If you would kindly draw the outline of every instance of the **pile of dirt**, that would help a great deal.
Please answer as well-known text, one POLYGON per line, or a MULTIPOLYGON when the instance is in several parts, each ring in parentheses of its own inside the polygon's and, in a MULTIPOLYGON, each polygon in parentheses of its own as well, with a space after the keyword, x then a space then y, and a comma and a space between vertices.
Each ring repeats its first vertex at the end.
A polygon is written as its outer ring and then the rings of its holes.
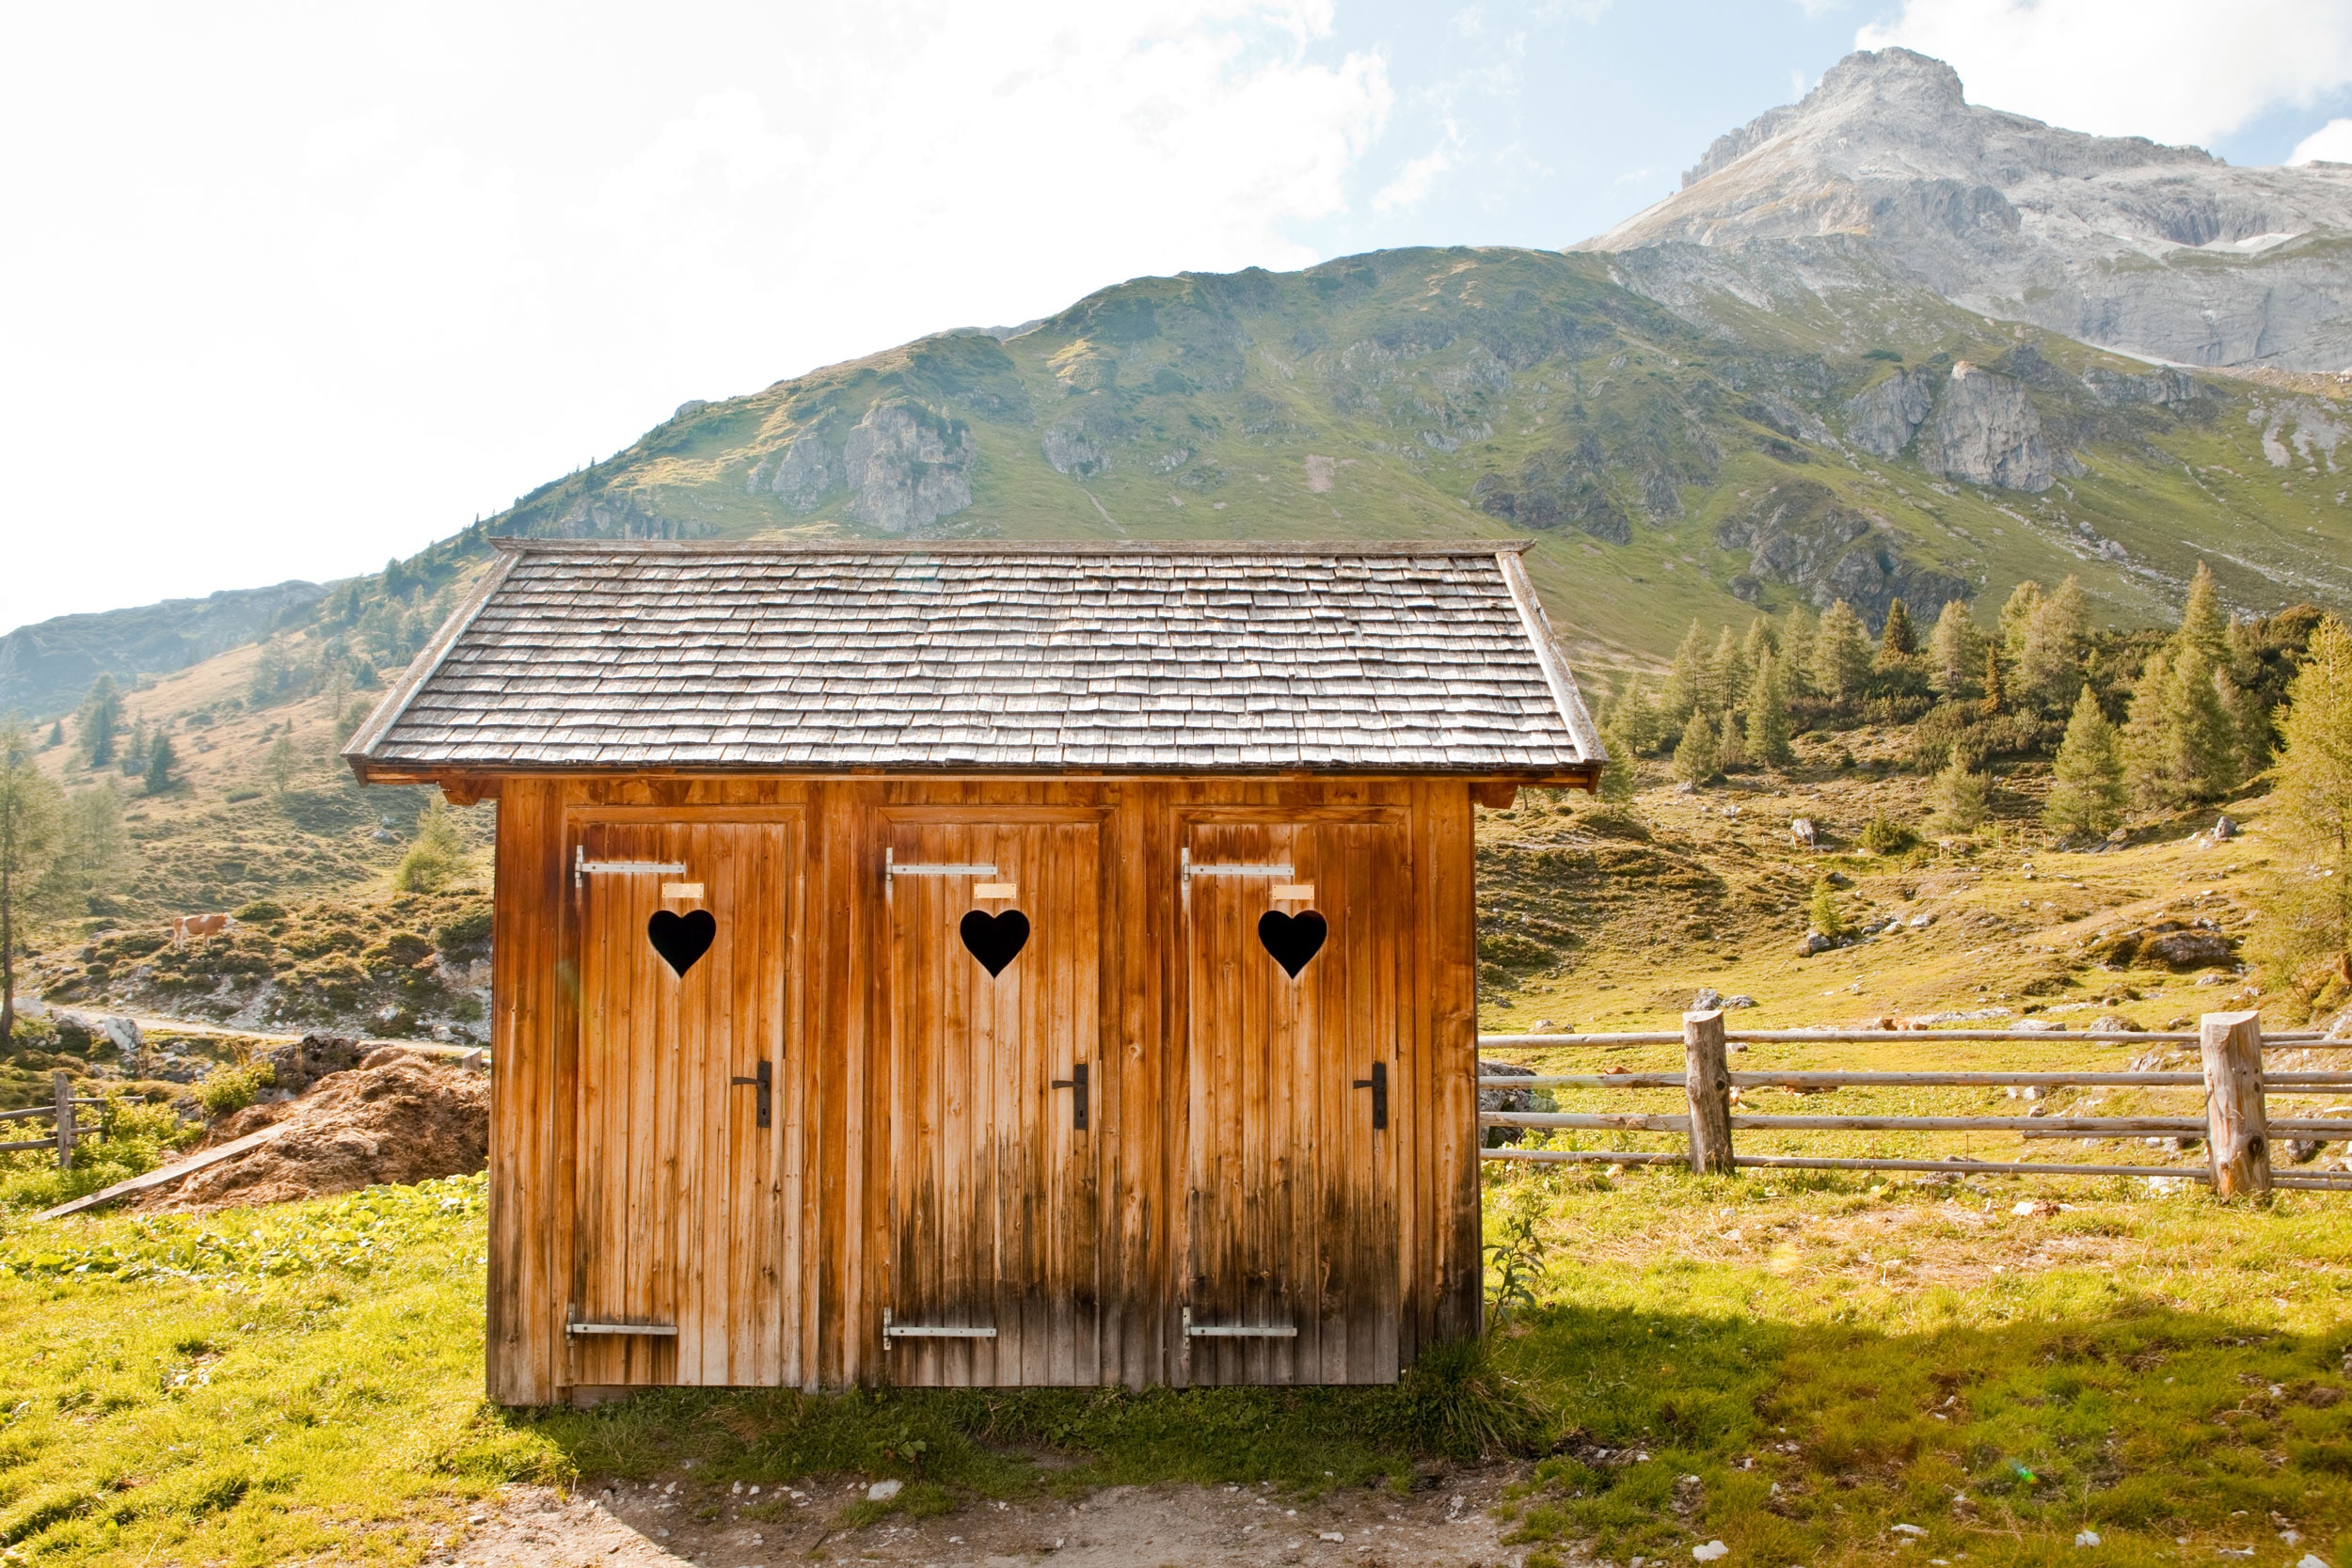
POLYGON ((135 1210, 190 1212, 284 1202, 481 1171, 485 1166, 489 1085, 486 1074, 429 1053, 390 1046, 370 1053, 354 1068, 322 1076, 311 1090, 290 1101, 256 1104, 219 1120, 207 1134, 206 1147, 215 1147, 283 1122, 287 1129, 273 1140, 131 1199, 135 1210))

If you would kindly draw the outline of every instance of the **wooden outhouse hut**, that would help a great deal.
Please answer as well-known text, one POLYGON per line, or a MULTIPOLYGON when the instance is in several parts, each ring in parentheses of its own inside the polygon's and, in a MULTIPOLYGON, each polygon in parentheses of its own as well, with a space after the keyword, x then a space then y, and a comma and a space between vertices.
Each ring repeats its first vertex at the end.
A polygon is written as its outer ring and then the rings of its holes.
POLYGON ((707 545, 514 542, 351 741, 345 756, 362 782, 437 784, 456 802, 497 800, 487 1369, 495 1400, 532 1404, 643 1385, 1387 1383, 1427 1343, 1479 1329, 1473 803, 1504 804, 1519 784, 1592 785, 1601 748, 1513 545, 707 545))

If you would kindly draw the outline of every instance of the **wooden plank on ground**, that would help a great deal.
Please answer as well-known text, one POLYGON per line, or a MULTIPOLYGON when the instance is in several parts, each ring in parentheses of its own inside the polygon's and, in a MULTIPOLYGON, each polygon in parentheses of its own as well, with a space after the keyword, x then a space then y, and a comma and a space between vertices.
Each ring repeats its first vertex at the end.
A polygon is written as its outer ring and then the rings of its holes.
POLYGON ((284 1120, 211 1149, 204 1150, 190 1159, 135 1177, 36 1214, 37 1221, 59 1218, 100 1207, 121 1197, 172 1183, 189 1175, 272 1141, 289 1130, 293 1122, 284 1120))

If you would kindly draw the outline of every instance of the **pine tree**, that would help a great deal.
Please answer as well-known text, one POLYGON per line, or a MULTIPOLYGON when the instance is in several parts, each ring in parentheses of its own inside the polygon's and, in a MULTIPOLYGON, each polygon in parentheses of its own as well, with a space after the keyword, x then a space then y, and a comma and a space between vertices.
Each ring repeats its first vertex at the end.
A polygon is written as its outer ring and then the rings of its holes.
POLYGON ((2182 622, 2171 641, 2176 659, 2181 650, 2193 646, 2201 651, 2211 667, 2228 671, 2233 663, 2229 638, 2229 619, 2220 603, 2217 583, 2208 565, 2201 562, 2191 583, 2184 608, 2182 622))
POLYGON ((49 869, 59 835, 61 797, 58 787, 34 762, 29 737, 13 720, 0 722, 0 1047, 9 1040, 14 1027, 14 961, 18 942, 18 925, 28 902, 49 869))
POLYGON ((394 886, 402 892, 437 892, 463 868, 466 853, 464 844, 443 800, 436 797, 419 816, 417 836, 394 873, 394 886))
POLYGON ((1997 639, 2009 662, 2013 665, 2021 655, 2026 625, 2045 595, 2041 584, 2033 579, 2025 579, 2016 586, 1999 612, 1996 632, 1997 639))
POLYGON ((1718 733, 1714 722, 1706 713, 1694 710, 1686 722, 1673 759, 1673 770, 1677 780, 1693 784, 1704 784, 1718 773, 1718 733))
POLYGON ((2070 575, 2057 591, 2039 601, 2025 620, 2016 647, 2012 693, 2016 700, 2052 713, 2070 709, 2083 682, 2083 663, 2089 627, 2088 599, 2077 578, 2070 575))
POLYGON ((1892 600, 1881 633, 1879 657, 1882 664, 1892 665, 1908 658, 1918 651, 1915 624, 1902 599, 1897 596, 1892 600))
POLYGON ((1727 715, 1743 694, 1748 681, 1748 668, 1731 628, 1727 626, 1722 628, 1707 667, 1707 694, 1710 713, 1727 715))
POLYGON ((2170 662, 2168 654, 2161 648, 2148 656, 2136 684, 2119 740, 2128 798, 2141 810, 2166 810, 2174 803, 2169 779, 2169 746, 2166 731, 2167 690, 2170 683, 2170 662))
POLYGON ((281 735, 273 744, 263 759, 263 769, 274 794, 284 796, 299 766, 299 756, 289 736, 281 735))
POLYGON ((1957 756, 1932 779, 1928 798, 1933 825, 1939 832, 1955 834, 1969 834, 1983 823, 1987 814, 1988 782, 1984 774, 1968 769, 1957 756))
POLYGON ((1597 792, 1600 800, 1621 804, 1632 800, 1635 796, 1637 781, 1636 750, 1629 737, 1618 729, 1604 730, 1602 737, 1608 755, 1598 780, 1597 792))
POLYGON ((1783 663, 1767 650, 1756 665, 1745 699, 1746 719, 1745 746, 1749 760, 1774 768, 1786 768, 1794 760, 1790 743, 1792 725, 1783 663))
POLYGON ((1825 937, 1835 938, 1843 934, 1844 924, 1838 905, 1835 887, 1825 877, 1817 880, 1812 894, 1808 914, 1811 928, 1825 937))
POLYGON ((2127 794, 2122 755, 2118 733, 2102 709, 2094 692, 2086 685, 2078 695, 2053 767, 2053 786, 2042 812, 2044 823, 2058 832, 2105 836, 2121 823, 2127 794))
POLYGON ((116 759, 115 736, 121 724, 121 698, 112 676, 102 673, 95 679, 77 716, 77 735, 88 766, 93 769, 108 766, 116 759))
POLYGON ((2122 753, 2131 797, 2142 809, 2168 810, 2221 798, 2234 788, 2239 779, 2239 730, 2226 693, 2230 687, 2226 674, 2217 671, 2195 645, 2177 651, 2160 650, 2149 657, 2133 697, 2122 736, 2122 753))
POLYGON ((145 794, 155 795, 167 792, 176 782, 171 776, 177 761, 169 736, 157 733, 149 751, 144 774, 143 786, 145 794))
POLYGON ((1933 691, 1947 700, 1959 700, 1979 685, 1984 640, 1966 606, 1960 600, 1949 600, 1944 605, 1929 639, 1929 679, 1933 691))
POLYGON ((1665 713, 1672 716, 1685 716, 1705 704, 1708 646, 1698 621, 1694 618, 1674 655, 1664 689, 1662 705, 1665 713))
POLYGON ((1741 651, 1747 669, 1753 673, 1768 655, 1777 656, 1781 651, 1779 637, 1769 618, 1759 615, 1753 618, 1742 642, 1741 651))
POLYGON ((1999 647, 1989 643, 1985 646, 1980 710, 1984 717, 1990 718, 2001 711, 2006 696, 2001 672, 1999 647))
POLYGON ((1780 633, 1779 649, 1789 696, 1792 702, 1811 694, 1810 670, 1818 626, 1817 619, 1804 604, 1799 602, 1791 608, 1780 633))
POLYGON ((2289 686, 2280 722, 2281 741, 2270 830, 2279 847, 2264 919, 2257 923, 2250 945, 2271 986, 2282 985, 2320 959, 2331 960, 2338 978, 2352 979, 2352 634, 2334 615, 2324 617, 2310 641, 2305 662, 2289 686))
POLYGON ((53 728, 43 749, 53 749, 64 743, 64 733, 61 720, 53 721, 53 728))
POLYGON ((1863 623, 1844 599, 1838 599, 1823 615, 1814 642, 1812 673, 1815 689, 1831 704, 1843 707, 1860 700, 1870 671, 1872 649, 1863 623))

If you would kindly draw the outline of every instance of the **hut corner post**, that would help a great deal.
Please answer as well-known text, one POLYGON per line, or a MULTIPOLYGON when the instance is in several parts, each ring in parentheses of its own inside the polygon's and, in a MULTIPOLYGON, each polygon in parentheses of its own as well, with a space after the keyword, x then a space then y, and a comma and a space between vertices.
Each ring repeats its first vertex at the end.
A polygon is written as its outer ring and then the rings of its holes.
POLYGON ((1729 1174, 1735 1170, 1730 1117, 1729 1084, 1724 1015, 1720 1010, 1685 1012, 1682 1019, 1686 1057, 1686 1089, 1690 1114, 1690 1160, 1693 1172, 1729 1174))
POLYGON ((2265 1102, 2262 1085, 2263 1050, 2259 1013, 2251 1011, 2207 1013, 2201 1019, 2201 1046, 2207 1098, 2211 1168, 2214 1195, 2223 1198, 2266 1196, 2273 1189, 2265 1102))

